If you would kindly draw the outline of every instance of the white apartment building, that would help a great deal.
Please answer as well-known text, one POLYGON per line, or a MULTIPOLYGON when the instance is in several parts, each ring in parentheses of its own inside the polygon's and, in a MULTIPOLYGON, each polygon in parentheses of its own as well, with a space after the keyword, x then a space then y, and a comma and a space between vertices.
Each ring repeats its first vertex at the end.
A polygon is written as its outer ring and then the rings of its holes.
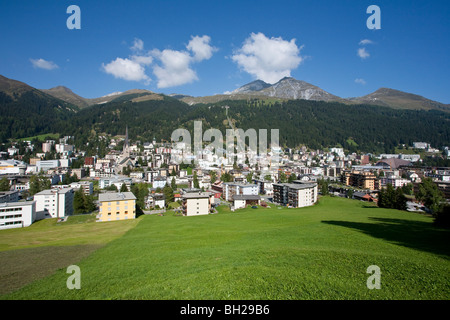
POLYGON ((50 169, 52 169, 60 167, 60 161, 58 160, 41 160, 36 162, 36 166, 37 172, 40 172, 41 170, 45 172, 50 169))
POLYGON ((213 195, 208 192, 194 192, 190 193, 185 193, 182 197, 182 203, 183 215, 187 216, 206 215, 210 213, 213 195))
POLYGON ((259 190, 259 186, 256 184, 249 184, 230 182, 226 182, 228 183, 223 183, 223 195, 225 200, 228 201, 233 201, 233 195, 258 195, 259 190))
POLYGON ((291 207, 297 208, 309 206, 313 205, 317 202, 318 188, 317 183, 303 183, 299 181, 295 181, 293 184, 283 183, 278 184, 274 184, 274 194, 273 201, 277 203, 291 207))
POLYGON ((73 214, 73 206, 74 192, 73 188, 69 188, 57 189, 51 189, 42 191, 34 195, 34 199, 36 202, 36 212, 46 211, 50 214, 52 218, 56 218, 68 216, 73 214))
POLYGON ((33 201, 26 202, 16 202, 4 203, 0 204, 0 230, 14 228, 29 227, 36 219, 36 203, 33 201))
POLYGON ((83 191, 85 195, 92 195, 93 191, 93 183, 89 181, 80 181, 78 182, 74 182, 70 184, 70 187, 74 189, 75 191, 81 188, 83 191))

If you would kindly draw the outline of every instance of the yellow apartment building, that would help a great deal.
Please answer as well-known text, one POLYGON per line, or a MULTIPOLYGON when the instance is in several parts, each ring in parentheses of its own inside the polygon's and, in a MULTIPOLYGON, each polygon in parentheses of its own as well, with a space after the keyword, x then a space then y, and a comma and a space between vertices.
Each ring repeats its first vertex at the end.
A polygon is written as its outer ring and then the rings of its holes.
POLYGON ((132 192, 121 192, 117 193, 104 193, 99 195, 99 213, 97 216, 98 221, 113 221, 120 220, 135 219, 136 215, 136 198, 132 192))

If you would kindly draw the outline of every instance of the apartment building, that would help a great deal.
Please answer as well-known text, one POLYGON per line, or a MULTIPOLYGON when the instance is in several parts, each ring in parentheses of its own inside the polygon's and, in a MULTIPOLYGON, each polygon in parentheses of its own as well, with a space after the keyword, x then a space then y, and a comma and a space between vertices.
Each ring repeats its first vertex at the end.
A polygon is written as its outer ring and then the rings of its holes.
POLYGON ((273 185, 274 191, 273 202, 276 203, 296 208, 304 207, 313 205, 317 202, 318 188, 316 183, 306 183, 299 181, 294 182, 296 183, 278 183, 273 185))
POLYGON ((70 184, 70 188, 71 186, 75 191, 81 189, 82 189, 84 194, 87 195, 92 195, 93 191, 93 183, 89 181, 81 181, 77 182, 74 182, 70 184))
POLYGON ((136 219, 136 198, 132 192, 120 192, 118 193, 103 193, 99 195, 99 213, 97 216, 98 221, 111 221, 132 219, 136 219))
POLYGON ((258 195, 259 190, 259 186, 256 184, 250 184, 231 182, 225 182, 227 183, 223 183, 223 196, 226 201, 233 201, 233 196, 236 195, 258 195))
POLYGON ((0 230, 14 228, 29 227, 36 219, 36 203, 33 201, 29 201, 25 202, 20 202, 0 203, 0 230))
POLYGON ((378 179, 375 174, 369 171, 351 171, 353 172, 345 171, 342 176, 342 181, 345 185, 352 186, 356 188, 372 190, 379 190, 380 185, 378 179))
POLYGON ((66 188, 56 189, 52 189, 44 190, 34 195, 34 199, 36 202, 36 212, 41 212, 45 211, 53 218, 58 218, 68 216, 73 214, 73 206, 74 192, 73 188, 68 187, 66 188))
POLYGON ((181 196, 182 204, 182 211, 183 215, 187 216, 206 215, 210 213, 211 209, 211 205, 213 202, 214 195, 209 192, 190 192, 184 194, 181 196))

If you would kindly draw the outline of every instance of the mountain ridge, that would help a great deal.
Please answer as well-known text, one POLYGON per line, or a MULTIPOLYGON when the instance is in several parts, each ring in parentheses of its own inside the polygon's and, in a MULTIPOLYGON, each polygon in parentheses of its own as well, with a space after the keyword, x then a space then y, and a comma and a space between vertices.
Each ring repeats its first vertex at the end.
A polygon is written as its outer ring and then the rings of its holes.
MULTIPOLYGON (((181 94, 173 94, 167 95, 191 105, 201 103, 214 103, 226 100, 246 100, 250 99, 273 100, 294 100, 298 99, 331 102, 338 102, 346 104, 366 104, 377 105, 399 109, 426 110, 438 110, 450 113, 450 104, 446 104, 429 99, 419 95, 389 88, 382 87, 371 93, 359 97, 341 98, 307 82, 290 77, 284 77, 274 84, 270 84, 260 80, 255 80, 229 92, 209 96, 197 97, 181 94)), ((133 89, 122 92, 116 92, 97 98, 85 98, 78 95, 69 88, 63 86, 59 86, 49 89, 35 89, 20 81, 9 79, 0 75, 0 91, 10 92, 12 86, 18 92, 34 89, 76 106, 81 109, 95 105, 107 103, 117 99, 123 100, 129 97, 131 101, 137 102, 146 100, 161 99, 164 95, 144 89, 133 89)))

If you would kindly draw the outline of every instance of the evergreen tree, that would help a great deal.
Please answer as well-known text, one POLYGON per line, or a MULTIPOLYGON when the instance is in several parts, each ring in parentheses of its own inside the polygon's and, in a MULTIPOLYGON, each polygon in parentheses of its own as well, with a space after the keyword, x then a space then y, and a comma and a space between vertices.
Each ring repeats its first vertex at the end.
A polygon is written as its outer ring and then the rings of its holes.
POLYGON ((123 192, 128 192, 128 189, 125 183, 122 183, 120 190, 121 194, 123 192))
POLYGON ((177 188, 175 177, 172 177, 171 184, 171 188, 174 190, 178 189, 177 188))
POLYGON ((198 173, 194 172, 193 177, 193 184, 194 188, 199 188, 199 183, 198 179, 197 174, 198 173))
POLYGON ((425 178, 419 186, 419 190, 416 195, 417 199, 423 202, 425 206, 430 209, 434 213, 438 213, 442 209, 442 205, 445 200, 443 193, 439 189, 437 185, 433 182, 431 178, 425 178))
POLYGON ((85 195, 81 188, 75 192, 74 195, 73 205, 74 209, 74 213, 76 214, 85 212, 85 195))
POLYGON ((173 202, 174 198, 174 194, 172 188, 168 185, 166 184, 162 191, 164 193, 167 207, 170 202, 173 202))
POLYGON ((297 178, 296 174, 292 173, 291 173, 288 179, 288 183, 293 183, 293 181, 297 179, 297 178))
POLYGON ((215 171, 213 170, 211 170, 210 173, 210 177, 211 183, 214 183, 217 179, 217 175, 215 171))
POLYGON ((352 199, 353 197, 354 192, 353 189, 349 189, 347 192, 347 198, 352 199))
POLYGON ((407 199, 404 194, 402 188, 395 189, 391 184, 388 184, 385 189, 381 189, 379 193, 378 200, 378 206, 382 208, 390 208, 400 210, 406 210, 407 206, 406 205, 407 199))
POLYGON ((5 177, 0 180, 0 191, 9 191, 10 189, 10 185, 9 180, 5 177))

